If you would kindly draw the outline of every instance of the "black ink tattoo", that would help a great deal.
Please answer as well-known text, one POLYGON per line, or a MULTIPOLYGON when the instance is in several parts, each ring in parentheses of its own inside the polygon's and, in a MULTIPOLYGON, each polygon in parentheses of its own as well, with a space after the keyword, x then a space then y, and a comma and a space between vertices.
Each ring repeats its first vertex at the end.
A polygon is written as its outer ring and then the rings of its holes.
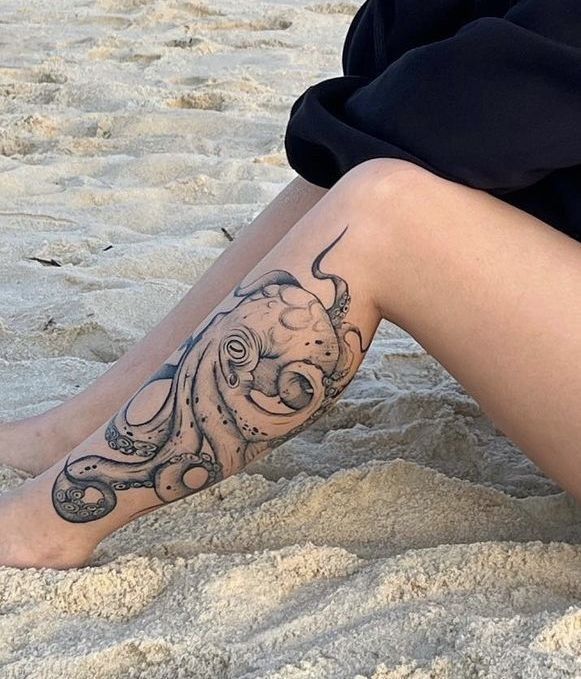
POLYGON ((333 304, 327 309, 317 296, 304 288, 291 273, 280 270, 268 272, 253 282, 234 291, 235 306, 227 311, 217 313, 203 329, 183 343, 178 363, 164 365, 143 388, 159 380, 168 380, 170 385, 166 398, 157 413, 145 422, 129 422, 128 411, 138 392, 109 423, 105 437, 111 449, 133 460, 112 459, 92 454, 67 462, 54 483, 52 497, 56 512, 67 521, 79 523, 92 521, 108 515, 117 505, 117 493, 134 488, 151 488, 162 504, 177 500, 217 482, 250 462, 259 454, 278 445, 303 429, 324 412, 347 385, 353 371, 354 356, 346 337, 351 332, 358 338, 359 349, 365 353, 359 329, 344 320, 349 308, 350 298, 347 283, 338 276, 320 271, 321 261, 345 233, 346 229, 314 259, 311 270, 314 278, 332 281, 335 291, 333 304))

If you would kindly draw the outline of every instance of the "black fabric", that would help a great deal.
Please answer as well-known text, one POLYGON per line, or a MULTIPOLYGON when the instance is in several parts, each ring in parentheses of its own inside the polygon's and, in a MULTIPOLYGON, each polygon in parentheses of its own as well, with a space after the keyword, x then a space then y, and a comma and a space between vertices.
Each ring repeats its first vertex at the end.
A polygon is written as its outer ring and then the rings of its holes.
POLYGON ((412 162, 450 180, 484 190, 532 214, 581 241, 581 0, 367 0, 356 13, 347 33, 342 53, 343 75, 320 82, 307 89, 293 104, 285 136, 285 148, 290 165, 309 182, 328 188, 355 165, 375 157, 395 157, 412 162))

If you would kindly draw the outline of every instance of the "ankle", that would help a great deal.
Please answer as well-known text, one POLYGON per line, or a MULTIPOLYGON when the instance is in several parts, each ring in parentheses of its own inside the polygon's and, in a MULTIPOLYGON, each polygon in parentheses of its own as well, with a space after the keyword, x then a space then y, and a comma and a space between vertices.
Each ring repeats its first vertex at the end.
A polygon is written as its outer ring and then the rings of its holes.
POLYGON ((22 568, 48 568, 63 569, 81 567, 87 564, 98 542, 87 535, 75 534, 73 527, 57 525, 62 522, 52 509, 38 506, 37 497, 34 487, 34 481, 26 481, 22 486, 2 494, 0 498, 0 565, 22 568))

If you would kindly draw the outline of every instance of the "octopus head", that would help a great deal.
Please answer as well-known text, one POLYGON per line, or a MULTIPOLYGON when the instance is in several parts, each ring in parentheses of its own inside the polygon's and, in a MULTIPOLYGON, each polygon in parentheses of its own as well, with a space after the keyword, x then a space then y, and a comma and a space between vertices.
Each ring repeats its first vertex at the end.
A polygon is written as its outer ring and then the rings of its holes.
POLYGON ((289 426, 293 421, 299 424, 319 409, 327 394, 327 385, 335 373, 341 354, 339 335, 327 310, 318 298, 295 283, 284 281, 279 284, 269 281, 267 285, 254 290, 237 306, 235 311, 220 328, 218 381, 221 395, 231 412, 236 413, 239 427, 253 433, 249 438, 258 440, 279 434, 277 424, 289 426))

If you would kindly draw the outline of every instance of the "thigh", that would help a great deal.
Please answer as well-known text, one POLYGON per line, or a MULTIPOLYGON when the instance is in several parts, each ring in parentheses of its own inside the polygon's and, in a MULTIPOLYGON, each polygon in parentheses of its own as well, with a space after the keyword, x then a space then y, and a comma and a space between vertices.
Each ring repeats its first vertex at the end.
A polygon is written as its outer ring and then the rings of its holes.
MULTIPOLYGON (((420 168, 398 174, 397 200, 391 188, 384 203, 375 190, 377 243, 384 233, 385 247, 368 249, 373 270, 390 269, 390 274, 376 277, 376 297, 383 314, 407 330, 466 387, 491 417, 541 468, 581 499, 581 299, 581 244, 527 213, 481 191, 440 178, 420 168)), ((382 161, 373 161, 370 185, 381 185, 382 161)), ((385 170, 392 183, 390 162, 385 170)))

